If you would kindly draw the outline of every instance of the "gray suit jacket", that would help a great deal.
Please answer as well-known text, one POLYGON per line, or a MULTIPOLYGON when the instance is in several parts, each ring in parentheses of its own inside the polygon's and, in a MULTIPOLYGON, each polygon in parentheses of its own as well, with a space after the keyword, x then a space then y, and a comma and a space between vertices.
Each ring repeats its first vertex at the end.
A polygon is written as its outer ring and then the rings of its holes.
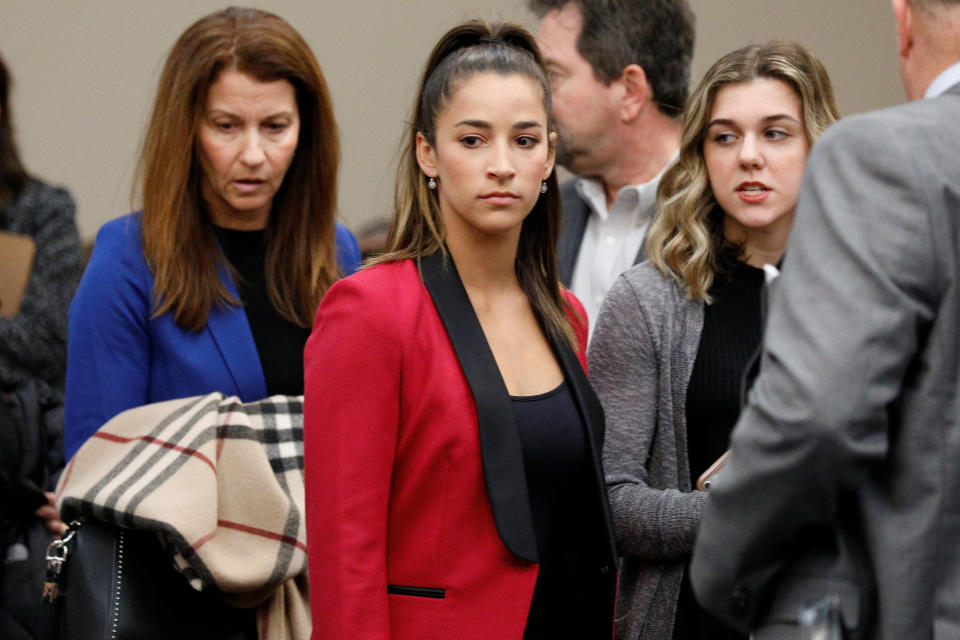
MULTIPOLYGON (((567 288, 571 286, 573 273, 588 219, 591 213, 591 209, 589 205, 580 195, 576 188, 576 177, 565 181, 560 190, 562 211, 560 232, 558 242, 558 261, 561 281, 567 288)), ((638 264, 645 259, 645 242, 642 242, 634 264, 638 264)))
POLYGON ((945 95, 843 120, 817 141, 810 158, 782 276, 772 294, 761 372, 732 437, 732 456, 710 490, 695 548, 690 576, 702 605, 741 629, 757 628, 757 638, 790 636, 800 607, 828 593, 838 594, 846 623, 864 638, 894 640, 960 638, 960 84, 945 95))

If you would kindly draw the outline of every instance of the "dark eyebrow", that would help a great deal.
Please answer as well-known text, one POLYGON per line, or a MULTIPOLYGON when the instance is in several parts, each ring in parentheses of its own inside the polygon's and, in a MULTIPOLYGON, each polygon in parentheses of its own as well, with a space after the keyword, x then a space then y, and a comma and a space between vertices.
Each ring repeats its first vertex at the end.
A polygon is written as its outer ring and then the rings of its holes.
MULTIPOLYGON (((799 125, 799 121, 794 117, 787 114, 772 114, 774 115, 767 116, 762 119, 763 124, 782 120, 789 120, 799 125)), ((716 119, 709 122, 707 126, 708 129, 716 125, 733 126, 738 126, 732 119, 716 119)))
MULTIPOLYGON (((218 108, 213 108, 208 111, 208 117, 225 116, 233 118, 240 118, 243 117, 239 114, 226 109, 218 108)), ((294 110, 283 110, 264 116, 263 120, 269 120, 278 118, 293 117, 294 113, 294 110)))
POLYGON ((796 118, 788 114, 774 114, 763 118, 762 122, 769 123, 781 120, 786 120, 797 124, 801 124, 796 118))
POLYGON ((708 123, 707 127, 708 129, 714 126, 719 125, 730 126, 734 126, 734 121, 729 119, 714 119, 708 123))
POLYGON ((463 120, 455 124, 456 127, 463 126, 467 126, 471 127, 487 129, 492 129, 492 124, 486 121, 478 120, 463 120))
MULTIPOLYGON (((493 125, 487 121, 479 120, 463 120, 455 124, 456 127, 465 126, 486 129, 492 129, 493 125)), ((514 124, 512 128, 524 130, 538 128, 542 128, 543 124, 537 121, 521 121, 514 124)))

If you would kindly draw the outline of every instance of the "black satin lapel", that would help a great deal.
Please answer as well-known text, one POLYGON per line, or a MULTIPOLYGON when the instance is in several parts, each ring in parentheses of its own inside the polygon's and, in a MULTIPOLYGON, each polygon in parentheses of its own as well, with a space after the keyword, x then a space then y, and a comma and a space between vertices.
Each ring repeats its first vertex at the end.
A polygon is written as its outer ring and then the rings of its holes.
POLYGON ((527 488, 521 447, 511 401, 492 353, 453 262, 438 252, 420 260, 421 274, 440 316, 476 402, 481 450, 485 479, 499 536, 507 549, 517 557, 533 562, 537 562, 537 548, 527 488))
POLYGON ((611 562, 617 557, 613 535, 612 522, 606 491, 606 486, 602 463, 602 451, 605 428, 603 409, 578 359, 567 343, 561 340, 551 340, 554 352, 564 372, 565 378, 572 392, 586 426, 598 497, 606 524, 607 534, 608 555, 611 562))

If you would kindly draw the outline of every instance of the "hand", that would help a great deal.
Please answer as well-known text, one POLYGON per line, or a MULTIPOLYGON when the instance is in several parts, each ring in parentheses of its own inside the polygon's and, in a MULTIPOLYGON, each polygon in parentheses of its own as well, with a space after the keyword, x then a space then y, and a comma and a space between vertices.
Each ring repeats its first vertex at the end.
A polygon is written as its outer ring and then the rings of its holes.
POLYGON ((42 520, 49 534, 55 539, 59 539, 66 530, 67 526, 60 518, 55 505, 55 495, 51 492, 45 492, 48 502, 35 511, 35 515, 42 520))

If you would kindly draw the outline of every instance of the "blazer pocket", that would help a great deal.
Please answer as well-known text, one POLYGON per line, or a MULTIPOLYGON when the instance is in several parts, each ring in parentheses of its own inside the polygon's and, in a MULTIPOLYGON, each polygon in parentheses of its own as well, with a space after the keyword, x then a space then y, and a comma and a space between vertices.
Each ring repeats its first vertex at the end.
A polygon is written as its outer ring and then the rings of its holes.
POLYGON ((387 584, 387 593, 393 595, 397 595, 428 598, 441 599, 445 598, 445 589, 424 587, 387 584))

